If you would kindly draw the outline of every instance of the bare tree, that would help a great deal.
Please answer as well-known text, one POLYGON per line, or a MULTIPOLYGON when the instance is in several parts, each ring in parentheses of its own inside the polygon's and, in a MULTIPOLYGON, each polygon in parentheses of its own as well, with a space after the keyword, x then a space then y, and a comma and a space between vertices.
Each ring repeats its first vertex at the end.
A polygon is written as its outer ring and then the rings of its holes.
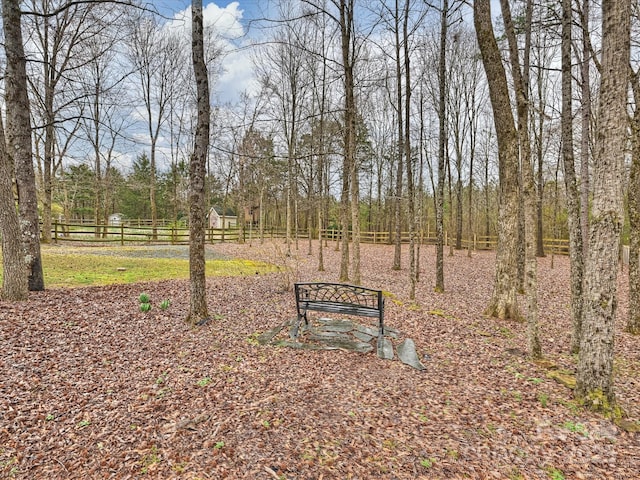
POLYGON ((627 103, 628 73, 630 57, 630 0, 611 0, 602 4, 602 69, 598 110, 598 124, 594 170, 592 219, 590 227, 589 246, 585 264, 584 291, 584 312, 576 378, 575 396, 588 406, 612 416, 616 415, 615 395, 613 385, 614 325, 617 307, 617 281, 620 238, 624 219, 622 185, 627 127, 627 103))
POLYGON ((513 117, 505 71, 492 26, 490 0, 475 0, 474 5, 474 23, 488 83, 498 144, 500 187, 499 219, 498 224, 498 243, 496 255, 496 269, 493 293, 486 311, 487 314, 499 318, 509 318, 516 319, 520 317, 517 304, 516 290, 517 282, 517 268, 516 255, 518 235, 518 136, 513 117))
POLYGON ((41 151, 39 167, 42 210, 42 241, 48 243, 51 239, 51 216, 53 179, 62 162, 62 157, 56 155, 57 139, 62 136, 64 144, 68 145, 78 126, 78 121, 69 119, 78 115, 78 101, 83 92, 77 83, 76 70, 86 59, 82 51, 83 42, 97 33, 103 26, 92 14, 92 5, 75 5, 64 9, 56 15, 51 13, 58 6, 50 0, 32 0, 32 10, 38 14, 30 16, 34 33, 34 41, 30 43, 35 51, 34 56, 40 61, 32 62, 33 69, 29 79, 34 100, 33 113, 36 123, 36 147, 41 151), (71 124, 70 130, 66 131, 67 123, 71 124))
POLYGON ((28 271, 28 285, 30 291, 40 291, 45 289, 40 247, 39 219, 32 151, 32 135, 30 113, 30 106, 27 89, 26 60, 22 36, 20 2, 15 0, 2 0, 2 16, 4 29, 6 58, 5 87, 5 100, 7 121, 6 128, 7 151, 13 160, 18 191, 21 238, 24 246, 28 271))
POLYGON ((527 0, 525 11, 525 42, 523 59, 521 67, 515 31, 508 0, 501 0, 502 11, 506 34, 509 46, 511 69, 515 91, 518 123, 518 139, 520 156, 522 181, 522 193, 524 208, 524 238, 525 246, 524 284, 527 301, 527 309, 526 313, 528 329, 529 353, 532 358, 539 358, 542 354, 538 331, 537 276, 536 241, 536 209, 535 186, 531 156, 531 147, 528 127, 529 123, 529 57, 531 32, 532 4, 531 0, 527 0))
POLYGON ((190 160, 189 222, 190 230, 189 257, 190 283, 190 306, 187 322, 193 325, 200 325, 208 322, 208 312, 206 298, 205 254, 205 181, 210 128, 210 111, 209 82, 204 53, 204 45, 202 0, 192 1, 192 60, 197 93, 197 120, 194 144, 194 150, 190 160))
POLYGON ((435 290, 438 292, 444 292, 445 288, 444 281, 444 197, 445 175, 447 133, 446 122, 447 113, 446 108, 447 103, 446 98, 446 88, 445 84, 446 66, 446 48, 448 25, 449 4, 448 0, 443 0, 441 8, 440 35, 438 70, 438 82, 439 86, 438 97, 439 136, 438 153, 438 179, 437 188, 435 193, 436 215, 436 233, 437 237, 436 254, 436 281, 435 290))
POLYGON ((94 219, 97 225, 95 236, 105 235, 113 192, 110 184, 115 150, 118 143, 122 138, 122 132, 126 125, 126 116, 122 115, 126 107, 126 94, 123 88, 123 79, 127 77, 127 72, 121 70, 114 51, 115 39, 106 37, 94 37, 87 41, 85 47, 89 59, 83 69, 83 96, 81 100, 84 113, 82 119, 82 129, 84 133, 84 139, 88 144, 93 155, 94 191, 94 219))
POLYGON ((155 17, 148 15, 144 15, 139 18, 134 18, 131 29, 129 57, 132 64, 134 73, 138 80, 139 91, 141 95, 147 132, 149 136, 150 168, 149 188, 152 232, 153 238, 157 238, 157 203, 156 199, 157 183, 157 145, 162 128, 167 121, 170 110, 170 97, 173 77, 173 73, 180 68, 180 54, 181 46, 178 42, 169 32, 163 31, 161 26, 156 23, 155 17))
MULTIPOLYGON (((295 204, 298 196, 296 175, 297 151, 302 123, 303 108, 308 88, 308 80, 305 69, 305 53, 309 39, 308 24, 297 20, 284 21, 275 32, 272 43, 262 50, 256 62, 263 87, 271 92, 276 103, 274 113, 279 122, 286 149, 287 164, 286 235, 287 254, 290 255, 295 219, 295 204)), ((279 3, 280 17, 284 19, 295 17, 300 13, 293 7, 293 2, 287 0, 279 3)))
MULTIPOLYGON (((573 137, 572 88, 572 66, 571 57, 572 35, 572 0, 562 0, 562 110, 561 115, 562 153, 567 201, 569 237, 570 243, 569 247, 571 279, 571 301, 573 329, 571 344, 571 352, 575 354, 579 350, 582 320, 583 284, 583 271, 584 267, 583 252, 583 234, 581 226, 581 217, 580 194, 575 170, 573 137)), ((583 131, 583 138, 587 133, 583 131)))

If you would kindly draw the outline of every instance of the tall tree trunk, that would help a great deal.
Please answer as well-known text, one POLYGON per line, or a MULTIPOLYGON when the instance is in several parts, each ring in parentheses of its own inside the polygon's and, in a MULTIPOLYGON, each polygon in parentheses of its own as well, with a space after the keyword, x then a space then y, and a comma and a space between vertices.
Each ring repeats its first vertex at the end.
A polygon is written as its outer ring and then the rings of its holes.
MULTIPOLYGON (((152 138, 150 152, 150 167, 149 190, 149 196, 151 215, 152 237, 155 241, 158 237, 157 227, 158 223, 156 193, 157 178, 156 155, 156 138, 152 138)), ((108 215, 108 209, 104 212, 108 215)), ((106 208, 109 208, 107 204, 106 208)))
POLYGON ((582 124, 581 131, 581 166, 580 170, 581 188, 580 194, 581 198, 580 206, 581 210, 581 228, 583 255, 582 264, 586 256, 589 242, 588 236, 589 232, 589 192, 590 176, 589 171, 591 128, 591 111, 592 107, 590 77, 591 55, 591 48, 589 36, 590 32, 589 24, 590 6, 590 0, 583 0, 582 9, 582 57, 581 72, 582 80, 581 91, 582 95, 581 104, 581 120, 582 124))
POLYGON ((192 3, 192 57, 197 95, 197 121, 194 144, 194 149, 190 163, 189 220, 190 237, 189 252, 190 282, 190 310, 186 321, 192 325, 205 324, 208 320, 208 312, 206 298, 205 254, 205 187, 206 161, 209 144, 210 116, 210 106, 208 76, 204 53, 202 0, 197 0, 192 3))
POLYGON ((614 325, 617 306, 617 280, 620 237, 624 222, 623 193, 624 162, 627 124, 627 104, 628 72, 630 57, 630 0, 612 0, 602 3, 602 66, 593 183, 594 195, 589 247, 585 263, 584 312, 576 378, 575 396, 586 405, 609 415, 616 415, 614 391, 613 387, 614 325))
POLYGON ((536 255, 539 257, 545 257, 544 244, 543 214, 544 198, 544 178, 543 174, 544 158, 543 143, 545 114, 545 99, 542 84, 542 65, 538 65, 537 69, 538 75, 538 89, 537 87, 539 106, 540 112, 538 117, 539 119, 536 136, 536 156, 537 160, 536 179, 536 186, 537 202, 536 206, 537 214, 537 251, 536 255))
POLYGON ((571 29, 572 23, 572 0, 562 0, 563 11, 562 22, 562 106, 561 119, 562 153, 567 200, 571 286, 572 332, 571 353, 577 353, 580 343, 582 319, 582 305, 583 273, 584 267, 580 205, 580 200, 574 162, 573 127, 572 102, 573 98, 572 89, 571 55, 572 41, 571 29))
POLYGON ((628 204, 630 228, 629 239, 629 301, 628 316, 625 330, 635 335, 640 335, 640 111, 638 107, 640 103, 640 75, 635 71, 632 75, 632 83, 634 99, 636 106, 631 123, 632 156, 631 160, 630 179, 628 191, 628 204))
POLYGON ((341 228, 339 241, 336 242, 336 249, 341 248, 341 259, 340 266, 339 281, 344 282, 349 280, 349 214, 350 210, 349 205, 349 191, 351 167, 349 163, 350 159, 345 153, 343 160, 342 187, 340 202, 340 218, 341 228))
POLYGON ((7 122, 6 129, 6 137, 8 153, 13 158, 18 194, 21 237, 23 243, 27 261, 29 291, 40 291, 45 289, 41 258, 39 219, 32 151, 30 108, 27 90, 26 57, 24 52, 21 22, 20 2, 15 0, 2 0, 2 13, 4 30, 6 59, 5 88, 5 101, 7 122))
POLYGON ((508 0, 501 0, 505 30, 509 45, 512 75, 515 87, 518 123, 518 136, 521 158, 522 198, 524 213, 524 287, 527 301, 527 309, 526 313, 528 332, 529 353, 532 358, 538 358, 542 356, 538 330, 537 277, 536 236, 536 227, 537 223, 536 209, 535 185, 531 157, 531 147, 528 127, 529 121, 529 98, 528 94, 529 74, 529 59, 532 5, 531 0, 526 1, 525 20, 525 44, 522 71, 520 65, 517 41, 508 0))
POLYGON ((344 142, 345 146, 345 163, 349 165, 348 173, 350 180, 349 184, 351 196, 350 200, 351 204, 352 253, 353 271, 352 279, 355 284, 359 284, 361 280, 360 251, 359 186, 359 167, 356 154, 356 108, 354 86, 354 60, 355 50, 353 46, 355 32, 353 31, 354 21, 354 0, 341 0, 340 9, 341 43, 343 66, 345 77, 345 110, 344 114, 345 132, 344 142))
POLYGON ((508 318, 516 319, 520 317, 518 309, 516 292, 517 282, 518 201, 518 137, 513 118, 506 76, 492 26, 490 0, 475 0, 474 5, 474 20, 478 42, 488 82, 498 146, 500 194, 499 198, 498 239, 493 293, 485 314, 502 319, 508 318))
POLYGON ((436 252, 436 277, 435 292, 444 292, 445 288, 444 283, 444 195, 445 173, 445 160, 447 136, 446 123, 446 91, 445 86, 446 64, 446 43, 448 27, 448 0, 442 0, 441 23, 438 73, 439 91, 439 136, 438 159, 438 175, 437 188, 435 197, 436 215, 436 233, 437 237, 436 252))
POLYGON ((26 300, 28 296, 28 288, 27 267, 24 250, 20 238, 20 231, 18 215, 16 208, 13 190, 13 163, 6 150, 4 126, 0 115, 0 235, 2 242, 3 281, 0 299, 13 301, 26 300))
POLYGON ((404 151, 407 175, 408 205, 409 241, 409 257, 410 299, 415 300, 418 276, 416 254, 416 224, 415 207, 416 197, 415 193, 413 165, 411 157, 411 143, 410 130, 411 108, 411 78, 409 42, 409 17, 410 15, 409 0, 406 0, 404 6, 403 34, 404 54, 405 88, 405 96, 404 113, 405 117, 404 128, 404 151))
POLYGON ((401 249, 402 241, 401 237, 402 225, 402 203, 404 168, 404 156, 405 152, 403 147, 404 137, 404 119, 402 103, 402 78, 401 55, 400 22, 399 3, 398 0, 395 1, 394 21, 396 78, 396 102, 395 109, 397 114, 396 118, 397 122, 397 164, 396 185, 394 203, 394 245, 393 270, 401 270, 401 249))

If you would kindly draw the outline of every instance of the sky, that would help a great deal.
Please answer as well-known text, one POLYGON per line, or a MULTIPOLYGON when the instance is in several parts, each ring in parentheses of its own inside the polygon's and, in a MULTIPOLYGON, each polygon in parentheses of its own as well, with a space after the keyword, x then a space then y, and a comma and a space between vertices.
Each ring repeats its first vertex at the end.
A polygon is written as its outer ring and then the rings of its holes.
MULTIPOLYGON (((229 2, 219 0, 214 2, 203 0, 203 13, 205 26, 212 25, 219 34, 228 52, 222 62, 223 72, 212 87, 213 93, 221 103, 234 102, 238 100, 243 92, 253 89, 254 84, 251 61, 248 51, 238 48, 250 42, 248 34, 251 20, 260 16, 265 3, 265 0, 242 0, 229 2)), ((186 22, 190 22, 191 15, 190 10, 191 3, 186 0, 161 0, 151 2, 166 19, 168 24, 173 25, 179 28, 186 22)))

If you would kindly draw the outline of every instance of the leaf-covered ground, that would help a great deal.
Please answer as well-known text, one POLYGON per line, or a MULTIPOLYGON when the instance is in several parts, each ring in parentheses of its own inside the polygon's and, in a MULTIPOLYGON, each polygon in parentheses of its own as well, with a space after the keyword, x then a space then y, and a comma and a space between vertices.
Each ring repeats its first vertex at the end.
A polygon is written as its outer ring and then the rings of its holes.
MULTIPOLYGON (((32 295, 27 303, 0 303, 0 478, 30 479, 180 478, 278 479, 634 479, 640 471, 640 434, 627 432, 574 404, 571 391, 548 377, 549 369, 526 360, 525 325, 485 317, 482 312, 491 291, 494 254, 457 252, 446 259, 445 294, 433 293, 434 247, 422 248, 422 271, 416 302, 409 301, 407 258, 401 271, 391 271, 393 249, 389 246, 362 245, 363 285, 389 291, 385 322, 414 339, 427 368, 421 372, 395 361, 379 360, 375 355, 338 351, 305 351, 256 345, 255 336, 295 316, 294 296, 284 288, 294 280, 337 280, 340 254, 330 245, 324 252, 326 272, 317 272, 317 243, 309 257, 306 243, 287 258, 281 244, 215 245, 218 253, 288 264, 294 272, 208 279, 208 298, 212 321, 204 327, 191 328, 184 323, 188 305, 188 282, 181 281, 71 289, 53 289, 32 295), (149 313, 139 312, 139 294, 148 292, 153 306, 149 313), (170 298, 171 308, 162 311, 158 303, 170 298)), ((539 260, 539 296, 542 342, 546 357, 561 369, 572 371, 576 360, 567 355, 570 333, 568 262, 563 256, 539 260)), ((621 277, 615 371, 617 397, 633 423, 640 421, 640 340, 622 332, 627 302, 626 271, 621 277)))

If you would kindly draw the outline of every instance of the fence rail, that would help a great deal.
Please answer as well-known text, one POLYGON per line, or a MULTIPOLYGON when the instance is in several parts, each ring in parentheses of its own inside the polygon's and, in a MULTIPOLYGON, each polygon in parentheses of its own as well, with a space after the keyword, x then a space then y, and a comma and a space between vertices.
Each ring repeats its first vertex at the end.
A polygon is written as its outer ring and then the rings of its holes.
MULTIPOLYGON (((53 222, 51 236, 54 243, 70 242, 136 244, 187 244, 189 240, 189 230, 184 226, 162 222, 155 228, 148 226, 144 220, 138 220, 132 226, 131 222, 119 225, 100 225, 85 223, 67 223, 53 222)), ((224 242, 237 242, 240 238, 240 230, 236 228, 219 229, 207 228, 205 235, 206 242, 212 244, 224 242)), ((483 250, 492 250, 496 248, 497 240, 495 236, 474 235, 470 238, 463 238, 461 243, 462 249, 483 250)), ((391 244, 395 234, 388 232, 380 232, 362 231, 360 235, 360 242, 372 244, 391 244)), ((543 241, 545 253, 567 255, 569 248, 568 239, 559 239, 545 238, 543 241)), ((423 245, 437 245, 437 238, 432 231, 417 232, 416 241, 423 245)), ((324 240, 339 242, 342 238, 342 231, 337 229, 322 229, 320 232, 324 240)), ((267 239, 286 238, 286 229, 268 228, 263 230, 262 235, 267 239)), ((244 240, 258 239, 262 236, 258 229, 244 229, 244 240)), ((292 234, 298 239, 309 239, 309 232, 300 230, 292 234)), ((401 243, 409 243, 409 232, 401 232, 401 243)), ((449 247, 453 239, 445 233, 444 244, 449 247)), ((351 240, 351 231, 348 236, 351 240)))
MULTIPOLYGON (((461 244, 462 249, 483 250, 494 250, 497 245, 497 236, 473 235, 473 238, 463 238, 461 244)), ((543 238, 543 244, 545 252, 548 253, 567 255, 569 250, 569 243, 568 239, 561 239, 543 238)), ((362 243, 368 243, 389 244, 393 242, 395 234, 387 232, 360 232, 360 239, 362 243)), ((428 232, 418 232, 416 236, 416 241, 423 245, 437 245, 437 237, 433 234, 433 230, 428 232)), ((340 241, 342 238, 342 231, 334 229, 321 230, 323 238, 332 241, 340 241)), ((409 243, 410 239, 409 232, 401 232, 401 243, 409 243)), ((453 239, 445 232, 444 237, 444 243, 448 248, 452 243, 453 239)), ((351 232, 349 232, 349 237, 351 240, 351 232)))

